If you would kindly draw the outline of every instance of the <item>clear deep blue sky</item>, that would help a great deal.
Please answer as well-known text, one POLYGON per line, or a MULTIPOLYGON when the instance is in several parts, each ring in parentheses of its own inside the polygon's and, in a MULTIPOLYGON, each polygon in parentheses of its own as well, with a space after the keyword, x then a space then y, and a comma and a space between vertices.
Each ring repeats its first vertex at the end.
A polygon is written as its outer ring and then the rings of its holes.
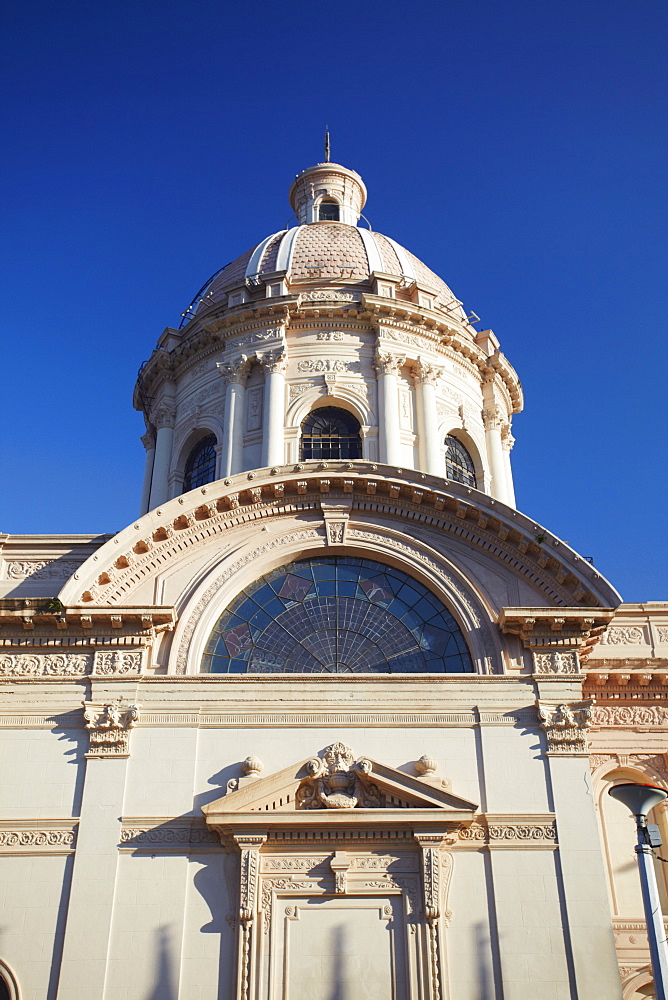
POLYGON ((136 517, 143 469, 142 418, 130 405, 135 374, 165 326, 178 325, 180 313, 209 274, 288 221, 287 187, 296 173, 320 159, 323 127, 330 124, 333 159, 360 171, 370 191, 365 213, 374 227, 400 241, 436 270, 497 335, 525 385, 525 412, 514 419, 517 506, 589 557, 629 601, 668 599, 665 318, 667 11, 664 0, 567 0, 547 5, 533 0, 396 3, 241 3, 171 0, 100 3, 27 1, 6 7, 3 54, 5 89, 3 180, 3 438, 1 531, 12 533, 112 532, 136 517))

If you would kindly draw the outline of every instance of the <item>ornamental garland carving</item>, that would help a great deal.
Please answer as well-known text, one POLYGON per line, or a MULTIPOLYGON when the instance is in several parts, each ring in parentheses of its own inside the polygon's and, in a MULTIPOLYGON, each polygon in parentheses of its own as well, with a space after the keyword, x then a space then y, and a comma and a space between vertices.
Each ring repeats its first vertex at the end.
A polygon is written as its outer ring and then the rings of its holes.
POLYGON ((190 826, 172 827, 167 826, 149 827, 144 826, 138 827, 128 826, 121 829, 120 844, 128 847, 137 848, 145 847, 153 849, 158 848, 166 849, 175 846, 192 846, 214 844, 219 844, 219 839, 217 835, 206 828, 201 828, 190 826))
POLYGON ((358 371, 360 366, 358 362, 350 361, 346 361, 339 359, 326 359, 309 359, 300 361, 297 366, 299 372, 318 374, 330 373, 341 374, 351 371, 358 371))
POLYGON ((645 644, 644 629, 637 627, 611 627, 603 637, 603 641, 608 644, 614 645, 627 644, 645 644))
POLYGON ((101 707, 92 703, 84 701, 84 720, 90 735, 90 749, 86 757, 122 757, 129 756, 129 737, 131 729, 135 727, 139 719, 139 707, 134 705, 124 706, 121 698, 114 702, 101 707))
POLYGON ((20 580, 28 578, 36 580, 67 580, 82 564, 82 560, 74 560, 55 559, 51 560, 19 560, 6 563, 6 577, 11 580, 20 580))
POLYGON ((516 823, 512 822, 496 823, 488 825, 476 822, 459 829, 458 834, 458 840, 462 843, 488 844, 497 846, 503 842, 534 843, 556 843, 556 827, 553 821, 541 823, 516 823))
POLYGON ((0 676, 29 677, 82 676, 90 673, 92 661, 92 654, 67 654, 8 654, 0 655, 0 676))
POLYGON ((573 755, 588 754, 587 737, 587 730, 592 722, 593 703, 589 701, 575 705, 561 704, 553 706, 541 702, 537 702, 540 723, 546 734, 548 746, 548 754, 573 755))

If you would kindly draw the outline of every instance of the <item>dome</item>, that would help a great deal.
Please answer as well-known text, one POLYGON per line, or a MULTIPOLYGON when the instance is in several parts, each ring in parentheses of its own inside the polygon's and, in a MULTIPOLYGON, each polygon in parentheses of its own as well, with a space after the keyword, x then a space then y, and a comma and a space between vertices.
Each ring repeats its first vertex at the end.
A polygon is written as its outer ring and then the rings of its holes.
POLYGON ((340 222, 320 222, 299 226, 270 235, 217 272, 199 292, 187 313, 188 317, 213 305, 225 304, 229 290, 249 281, 267 280, 273 274, 285 272, 290 284, 327 279, 339 279, 362 285, 370 283, 372 273, 379 272, 402 278, 408 284, 417 283, 435 292, 434 307, 463 314, 460 304, 447 284, 418 258, 391 238, 382 234, 340 222))
POLYGON ((374 275, 384 274, 400 279, 400 285, 406 289, 417 286, 430 295, 432 306, 460 319, 466 319, 461 303, 442 279, 409 251, 389 237, 357 225, 366 199, 366 188, 356 172, 337 164, 323 163, 307 169, 297 176, 290 189, 289 200, 300 225, 270 235, 215 273, 197 294, 183 315, 185 322, 213 306, 234 305, 227 296, 230 291, 244 285, 258 285, 276 276, 284 277, 294 293, 294 284, 335 281, 370 287, 374 275))

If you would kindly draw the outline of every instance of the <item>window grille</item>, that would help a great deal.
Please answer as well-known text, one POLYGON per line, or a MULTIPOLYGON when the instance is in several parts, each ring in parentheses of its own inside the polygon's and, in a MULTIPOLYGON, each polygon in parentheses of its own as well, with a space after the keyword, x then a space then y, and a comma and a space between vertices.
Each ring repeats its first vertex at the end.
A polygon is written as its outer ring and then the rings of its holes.
POLYGON ((461 442, 455 436, 449 435, 445 439, 445 454, 446 474, 447 478, 471 487, 476 488, 476 481, 475 468, 470 454, 461 442))
POLYGON ((215 480, 216 476, 216 458, 215 447, 217 442, 215 435, 209 435, 200 440, 191 452, 186 463, 183 487, 183 491, 186 492, 215 480))
POLYGON ((361 458, 361 439, 359 422, 347 411, 333 407, 323 407, 312 412, 302 424, 301 460, 316 459, 327 460, 361 458))

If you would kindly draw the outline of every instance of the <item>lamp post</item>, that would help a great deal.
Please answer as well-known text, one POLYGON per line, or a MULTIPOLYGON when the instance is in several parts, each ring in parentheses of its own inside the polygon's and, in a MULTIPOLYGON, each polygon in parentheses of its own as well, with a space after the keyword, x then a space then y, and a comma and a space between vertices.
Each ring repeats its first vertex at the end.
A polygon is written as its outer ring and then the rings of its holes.
POLYGON ((658 829, 647 825, 647 815, 653 807, 668 798, 668 792, 656 786, 626 783, 610 787, 609 794, 628 807, 635 817, 638 841, 635 850, 639 869, 656 996, 656 1000, 668 1000, 668 949, 653 861, 653 848, 661 845, 658 829))

